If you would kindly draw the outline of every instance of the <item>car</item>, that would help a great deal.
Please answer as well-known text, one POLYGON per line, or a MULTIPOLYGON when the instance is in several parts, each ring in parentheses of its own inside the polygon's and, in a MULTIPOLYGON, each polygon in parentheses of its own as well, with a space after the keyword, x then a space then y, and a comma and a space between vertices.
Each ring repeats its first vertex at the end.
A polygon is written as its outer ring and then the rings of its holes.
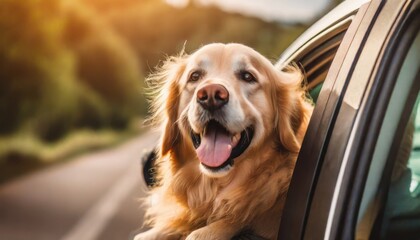
POLYGON ((420 19, 419 1, 409 0, 371 1, 345 1, 304 33, 280 58, 278 66, 293 61, 298 62, 306 73, 308 85, 317 103, 301 148, 288 194, 280 228, 278 239, 420 239, 420 203, 418 182, 420 175, 420 119, 417 115, 420 83, 420 39, 419 35, 420 19))
MULTIPOLYGON (((287 197, 280 227, 278 238, 283 240, 310 239, 420 239, 420 105, 420 0, 348 0, 340 4, 312 26, 284 51, 276 65, 280 68, 292 62, 297 63, 305 74, 308 89, 315 103, 314 111, 299 154, 287 197)), ((153 160, 150 154, 144 173, 149 183, 154 184, 150 170, 153 160)))

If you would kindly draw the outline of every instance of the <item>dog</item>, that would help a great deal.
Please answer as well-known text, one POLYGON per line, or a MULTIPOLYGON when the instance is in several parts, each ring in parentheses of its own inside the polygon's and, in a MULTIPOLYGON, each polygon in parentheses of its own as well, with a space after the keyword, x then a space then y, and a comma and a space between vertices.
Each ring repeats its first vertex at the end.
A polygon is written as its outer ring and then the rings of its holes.
POLYGON ((183 53, 177 56, 168 58, 159 70, 148 79, 153 93, 151 121, 162 131, 156 162, 157 183, 146 200, 149 206, 146 212, 146 221, 152 229, 136 235, 135 240, 181 239, 194 240, 229 240, 243 232, 249 232, 264 239, 276 239, 287 192, 297 156, 313 109, 313 104, 308 99, 302 83, 302 75, 298 68, 289 66, 279 70, 267 59, 249 47, 234 43, 225 44, 213 43, 202 47, 190 55, 183 53))

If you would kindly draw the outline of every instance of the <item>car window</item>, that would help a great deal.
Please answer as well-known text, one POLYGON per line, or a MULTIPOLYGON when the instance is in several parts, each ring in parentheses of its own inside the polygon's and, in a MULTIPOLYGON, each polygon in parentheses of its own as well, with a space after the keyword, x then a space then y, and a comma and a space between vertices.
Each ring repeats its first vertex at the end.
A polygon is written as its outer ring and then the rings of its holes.
POLYGON ((420 111, 419 104, 420 98, 418 98, 417 101, 415 111, 415 120, 413 125, 415 130, 413 138, 413 144, 411 154, 409 161, 409 168, 411 169, 412 173, 412 174, 409 191, 412 196, 417 198, 420 197, 420 111))
POLYGON ((296 59, 304 72, 305 78, 308 84, 307 86, 310 95, 315 104, 317 100, 327 74, 333 60, 348 28, 353 19, 353 15, 341 22, 332 30, 323 38, 325 38, 322 43, 318 43, 315 47, 308 52, 303 55, 298 59, 296 59))
POLYGON ((353 19, 353 15, 337 24, 334 28, 330 29, 330 32, 324 36, 323 41, 317 45, 312 49, 304 54, 298 59, 295 59, 298 63, 304 72, 306 80, 308 84, 308 89, 311 96, 314 102, 316 103, 319 94, 332 62, 340 44, 347 30, 353 19))
MULTIPOLYGON (((280 67, 287 63, 293 62, 297 64, 304 74, 308 89, 312 99, 316 102, 323 83, 327 75, 329 69, 340 45, 350 25, 351 24, 358 9, 356 9, 326 28, 321 30, 319 29, 311 29, 316 30, 317 34, 315 34, 305 42, 294 52, 287 49, 276 64, 276 66, 280 67)), ((300 37, 295 43, 301 43, 300 37)), ((306 37, 304 33, 301 37, 306 37)))
POLYGON ((420 95, 417 88, 413 93, 412 86, 419 81, 420 51, 420 33, 416 37, 408 51, 398 75, 396 83, 380 131, 373 155, 359 211, 356 238, 361 239, 417 239, 420 235, 420 128, 420 111, 419 107, 420 95), (392 145, 398 137, 400 139, 398 151, 394 152, 390 151, 392 145), (386 174, 386 165, 392 163, 392 174, 386 174), (404 127, 399 127, 399 124, 404 121, 404 127), (402 116, 409 116, 408 119, 402 116), (392 160, 388 158, 394 156, 392 160))

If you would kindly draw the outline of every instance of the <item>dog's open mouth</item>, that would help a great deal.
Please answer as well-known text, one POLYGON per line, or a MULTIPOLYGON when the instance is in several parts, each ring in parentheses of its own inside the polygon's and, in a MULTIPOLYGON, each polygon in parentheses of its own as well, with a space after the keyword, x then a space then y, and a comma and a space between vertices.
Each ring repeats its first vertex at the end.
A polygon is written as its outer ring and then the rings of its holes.
POLYGON ((230 133, 228 130, 215 120, 210 120, 203 133, 199 134, 191 132, 191 137, 198 157, 202 165, 208 169, 214 171, 218 171, 233 165, 233 160, 244 152, 250 144, 254 133, 253 128, 249 127, 244 130, 240 133, 234 134, 230 133))

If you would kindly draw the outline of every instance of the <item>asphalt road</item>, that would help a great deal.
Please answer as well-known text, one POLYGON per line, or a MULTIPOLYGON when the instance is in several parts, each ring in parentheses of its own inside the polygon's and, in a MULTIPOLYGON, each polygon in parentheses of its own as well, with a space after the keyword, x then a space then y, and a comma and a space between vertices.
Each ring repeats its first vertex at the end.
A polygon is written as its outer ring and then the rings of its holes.
POLYGON ((121 240, 130 239, 135 232, 140 232, 143 221, 143 211, 139 202, 139 198, 143 197, 146 188, 142 180, 140 161, 144 149, 149 149, 155 145, 157 140, 156 134, 147 133, 114 148, 91 153, 71 160, 67 162, 23 177, 0 187, 0 240, 121 240))

